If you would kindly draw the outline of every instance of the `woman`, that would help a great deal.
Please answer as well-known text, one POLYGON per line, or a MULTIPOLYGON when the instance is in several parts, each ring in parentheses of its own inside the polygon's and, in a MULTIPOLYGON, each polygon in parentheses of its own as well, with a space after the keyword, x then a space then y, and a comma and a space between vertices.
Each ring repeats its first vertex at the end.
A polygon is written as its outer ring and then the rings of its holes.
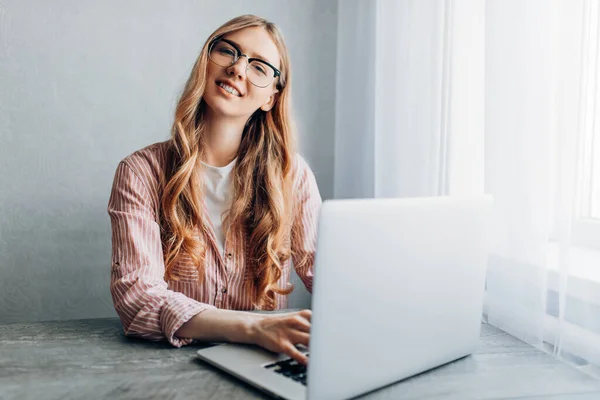
POLYGON ((286 307, 287 295, 294 289, 289 283, 291 261, 304 284, 311 292, 317 220, 321 199, 313 174, 304 160, 294 152, 294 137, 290 115, 291 78, 288 53, 282 37, 275 25, 255 16, 242 16, 227 22, 210 36, 197 59, 176 109, 171 140, 141 149, 126 158, 118 165, 108 207, 112 225, 112 254, 111 295, 127 335, 156 340, 166 339, 177 347, 199 340, 253 343, 275 352, 283 352, 306 365, 308 359, 294 345, 308 345, 311 310, 275 315, 250 313, 239 310, 274 310, 286 307))

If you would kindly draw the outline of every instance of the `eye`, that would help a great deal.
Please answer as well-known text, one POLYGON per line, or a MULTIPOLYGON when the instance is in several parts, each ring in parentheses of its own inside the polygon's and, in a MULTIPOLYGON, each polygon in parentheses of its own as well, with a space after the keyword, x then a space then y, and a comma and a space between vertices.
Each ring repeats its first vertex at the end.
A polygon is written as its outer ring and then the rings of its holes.
POLYGON ((253 63, 252 68, 258 73, 262 75, 266 75, 266 71, 265 67, 263 67, 260 63, 256 62, 257 63, 253 63))
POLYGON ((225 47, 221 47, 223 48, 219 48, 218 50, 220 54, 231 56, 235 56, 235 53, 233 49, 225 47))

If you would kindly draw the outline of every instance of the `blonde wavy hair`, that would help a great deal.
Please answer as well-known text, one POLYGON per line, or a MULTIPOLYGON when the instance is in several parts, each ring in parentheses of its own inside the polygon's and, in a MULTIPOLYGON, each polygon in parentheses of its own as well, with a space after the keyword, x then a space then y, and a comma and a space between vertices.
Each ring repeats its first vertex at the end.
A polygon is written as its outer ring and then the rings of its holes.
POLYGON ((214 38, 249 27, 262 27, 268 32, 279 50, 281 75, 277 80, 278 98, 270 111, 266 112, 259 109, 252 115, 245 126, 232 175, 233 200, 230 209, 226 214, 223 226, 227 239, 240 243, 246 238, 246 261, 251 268, 255 289, 254 308, 271 310, 276 308, 275 294, 288 295, 294 287, 280 288, 278 282, 282 274, 282 266, 291 255, 290 242, 292 211, 292 166, 295 147, 291 116, 291 83, 289 55, 281 33, 274 24, 256 16, 244 15, 227 22, 210 35, 196 61, 176 108, 168 157, 168 167, 162 199, 161 222, 165 262, 165 278, 178 280, 173 268, 184 259, 190 259, 198 271, 199 281, 204 279, 204 264, 207 244, 200 239, 208 235, 209 224, 202 211, 202 167, 200 162, 204 154, 204 118, 206 106, 203 96, 206 84, 209 45, 214 38), (204 235, 197 235, 198 228, 204 235))

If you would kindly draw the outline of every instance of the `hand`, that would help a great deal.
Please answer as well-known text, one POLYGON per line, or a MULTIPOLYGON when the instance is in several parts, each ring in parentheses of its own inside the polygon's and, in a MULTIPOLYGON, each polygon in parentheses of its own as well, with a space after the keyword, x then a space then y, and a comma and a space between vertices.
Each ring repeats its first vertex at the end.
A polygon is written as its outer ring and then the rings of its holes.
POLYGON ((308 358, 295 347, 296 344, 309 345, 312 311, 307 309, 297 312, 272 315, 267 315, 254 321, 251 328, 252 334, 252 342, 262 347, 274 352, 286 354, 304 365, 308 365, 308 358))

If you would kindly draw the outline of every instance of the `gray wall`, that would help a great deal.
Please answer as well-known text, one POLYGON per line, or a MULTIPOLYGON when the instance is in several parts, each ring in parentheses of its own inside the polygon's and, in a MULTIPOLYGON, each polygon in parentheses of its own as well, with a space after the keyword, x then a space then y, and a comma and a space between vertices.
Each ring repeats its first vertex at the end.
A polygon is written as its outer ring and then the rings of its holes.
MULTIPOLYGON (((333 191, 333 166, 337 1, 310 0, 209 2, 205 1, 47 1, 0 0, 0 322, 15 322, 115 316, 109 292, 110 224, 106 207, 115 168, 119 160, 141 147, 168 138, 175 103, 196 57, 209 33, 231 17, 247 13, 260 15, 279 24, 290 48, 295 81, 294 102, 300 139, 300 148, 315 172, 323 198, 331 198, 333 191)), ((292 306, 306 306, 309 299, 303 287, 292 296, 292 306)))

